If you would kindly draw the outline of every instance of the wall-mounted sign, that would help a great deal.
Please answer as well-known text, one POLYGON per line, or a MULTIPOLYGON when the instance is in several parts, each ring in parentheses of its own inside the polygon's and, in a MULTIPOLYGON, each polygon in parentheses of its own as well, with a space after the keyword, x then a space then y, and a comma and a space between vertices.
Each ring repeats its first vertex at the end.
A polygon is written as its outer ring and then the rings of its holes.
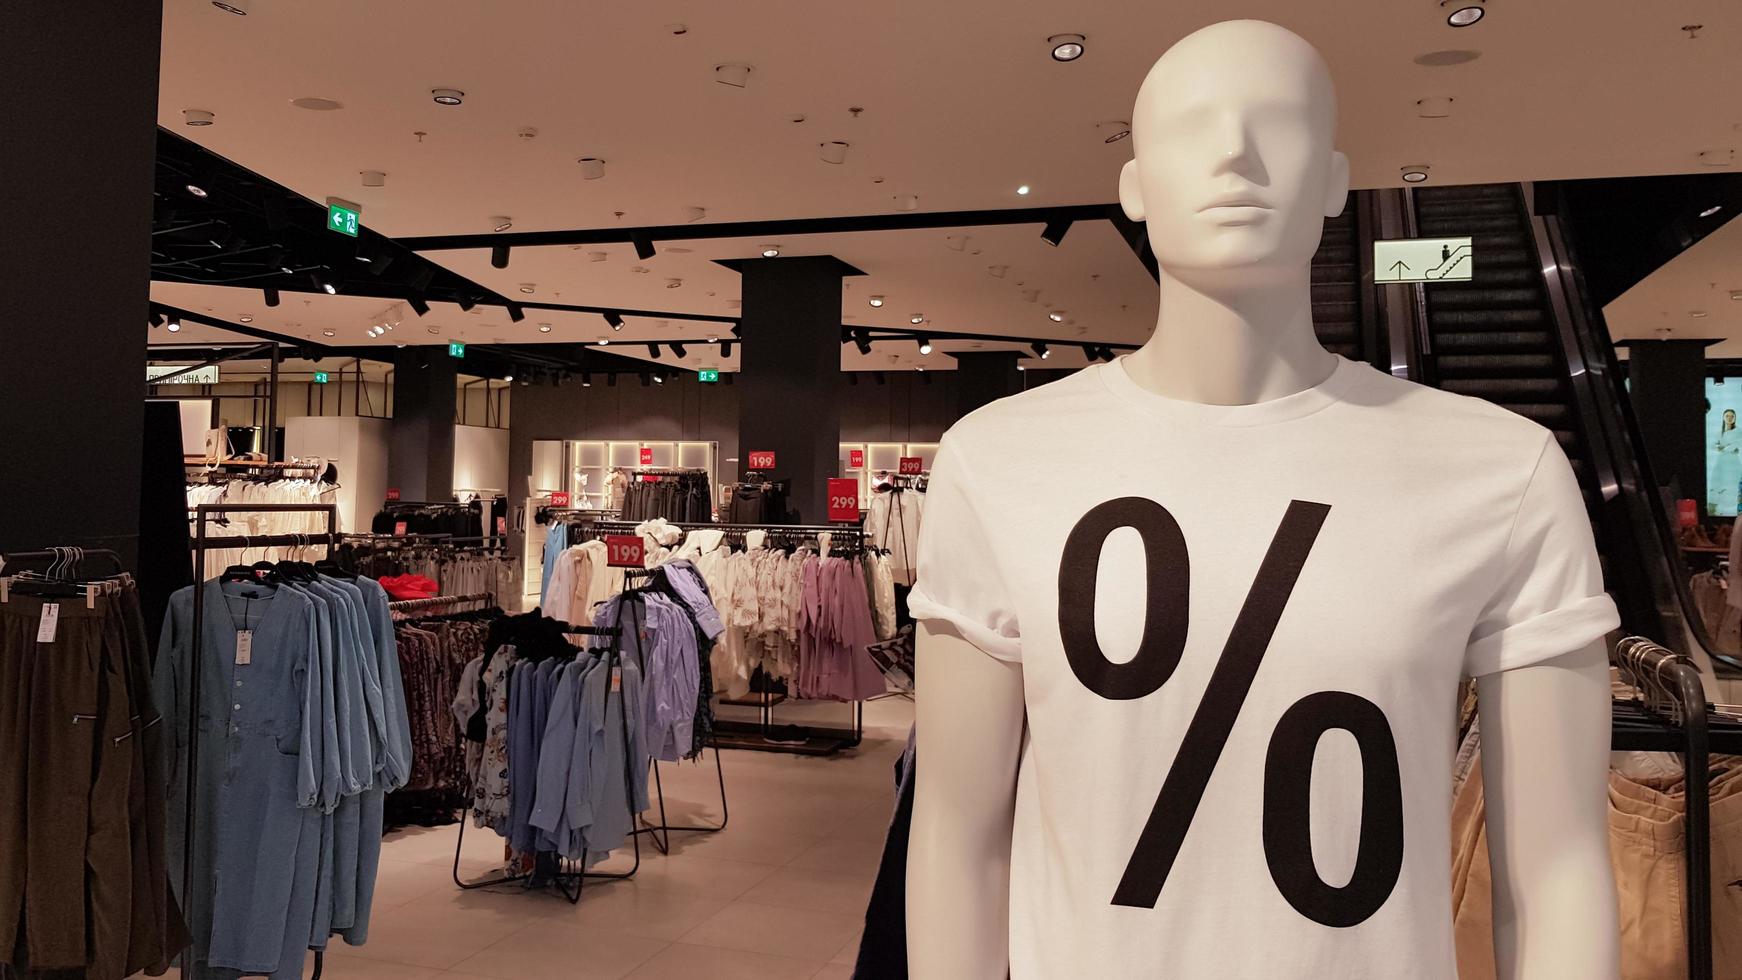
POLYGON ((639 451, 639 463, 643 466, 649 466, 653 465, 653 449, 650 447, 641 447, 639 451))
POLYGON ((454 341, 450 341, 448 345, 448 352, 451 357, 462 358, 465 356, 466 346, 464 342, 454 341))
POLYGON ((904 457, 899 458, 899 468, 898 472, 902 475, 920 475, 923 471, 924 460, 920 457, 904 457))
POLYGON ((645 568, 645 541, 638 535, 608 535, 604 538, 607 549, 608 565, 615 567, 645 568))
POLYGON ((1374 280, 1380 283, 1472 281, 1474 259, 1472 238, 1462 237, 1374 241, 1374 280))
POLYGON ((849 451, 848 465, 851 470, 860 470, 864 468, 865 460, 865 450, 855 449, 849 451))
MULTIPOLYGON (((172 384, 220 384, 219 365, 208 365, 178 376, 165 383, 172 384)), ((153 383, 158 378, 186 370, 191 365, 146 365, 147 383, 153 383)))
POLYGON ((315 371, 313 378, 313 383, 318 384, 325 384, 329 383, 329 373, 324 371, 315 371))
POLYGON ((698 380, 703 383, 714 383, 719 381, 719 372, 715 369, 702 369, 698 371, 698 380))
POLYGON ((776 454, 772 451, 750 451, 748 455, 748 469, 757 471, 770 470, 776 468, 776 454))
POLYGON ((858 480, 850 478, 830 478, 827 485, 828 499, 828 521, 833 522, 856 522, 860 515, 858 495, 858 480))
POLYGON ((327 229, 353 237, 357 237, 360 224, 360 205, 329 198, 328 203, 327 229))
POLYGON ((399 501, 401 498, 401 490, 396 487, 391 487, 386 490, 385 500, 389 502, 399 501))
POLYGON ((552 506, 560 508, 566 508, 570 506, 571 500, 571 496, 569 492, 565 491, 556 491, 551 494, 551 500, 552 506))

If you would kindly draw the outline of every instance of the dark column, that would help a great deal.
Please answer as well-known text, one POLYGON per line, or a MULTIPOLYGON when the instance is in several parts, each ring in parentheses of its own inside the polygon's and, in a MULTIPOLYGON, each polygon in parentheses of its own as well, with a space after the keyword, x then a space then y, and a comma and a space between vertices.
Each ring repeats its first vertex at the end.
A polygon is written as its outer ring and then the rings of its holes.
POLYGON ((1717 341, 1692 339, 1660 341, 1648 340, 1622 341, 1629 351, 1630 397, 1655 477, 1661 485, 1674 487, 1677 498, 1692 498, 1701 502, 1700 510, 1703 514, 1706 495, 1705 410, 1705 348, 1717 341))
POLYGON ((6 93, 5 149, 0 152, 0 281, 4 281, 5 323, 0 331, 0 484, 13 504, 0 518, 0 551, 35 550, 55 545, 114 549, 134 568, 140 517, 145 347, 147 336, 161 3, 88 4, 49 0, 7 0, 0 4, 0 84, 6 93))
POLYGON ((775 451, 777 464, 772 476, 792 480, 792 501, 802 523, 827 523, 826 479, 839 475, 841 371, 841 277, 863 274, 834 257, 816 256, 722 262, 742 273, 744 347, 736 383, 739 388, 738 473, 747 468, 749 452, 775 451))
POLYGON ((388 485, 399 489, 403 500, 444 501, 451 498, 454 457, 454 432, 458 359, 448 356, 444 347, 406 348, 396 351, 388 485))
POLYGON ((985 352, 958 352, 952 353, 958 364, 956 375, 956 417, 959 418, 993 401, 1022 391, 1022 374, 1017 367, 1021 354, 1014 351, 989 351, 985 352))

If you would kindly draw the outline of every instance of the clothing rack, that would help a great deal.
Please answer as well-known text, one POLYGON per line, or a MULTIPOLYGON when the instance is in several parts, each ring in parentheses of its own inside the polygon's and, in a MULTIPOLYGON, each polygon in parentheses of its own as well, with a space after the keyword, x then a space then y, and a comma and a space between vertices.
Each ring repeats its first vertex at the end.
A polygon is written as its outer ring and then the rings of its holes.
MULTIPOLYGON (((557 870, 549 876, 562 896, 572 904, 579 903, 585 879, 627 880, 635 875, 641 863, 640 838, 639 831, 632 834, 635 858, 631 868, 623 872, 585 872, 586 852, 583 848, 579 870, 557 870), (565 885, 565 881, 574 882, 573 892, 565 885)), ((468 815, 462 812, 456 843, 452 874, 455 884, 464 891, 529 880, 540 876, 541 872, 537 867, 532 875, 515 871, 494 877, 468 882, 460 877, 460 864, 468 815)), ((621 630, 616 627, 599 627, 567 625, 564 630, 565 634, 608 637, 611 641, 605 652, 607 671, 617 669, 621 662, 621 630)), ((633 761, 628 754, 629 738, 629 712, 626 700, 620 714, 624 740, 624 775, 627 804, 630 808, 632 822, 639 818, 633 811, 634 797, 631 787, 634 778, 633 761)), ((608 718, 608 707, 612 684, 603 684, 602 717, 608 718)))
MULTIPOLYGON (((190 543, 196 575, 193 596, 190 666, 191 681, 189 703, 194 707, 189 711, 184 839, 183 914, 192 931, 197 920, 193 910, 194 892, 192 887, 196 814, 198 797, 198 753, 202 674, 202 651, 205 589, 203 579, 206 551, 231 547, 286 547, 325 544, 330 559, 334 547, 343 536, 337 530, 337 504, 279 504, 227 505, 202 504, 195 508, 195 536, 190 543), (260 536, 239 535, 211 537, 206 533, 213 514, 236 513, 275 513, 286 512, 325 513, 329 530, 325 534, 284 534, 260 536)), ((310 980, 320 980, 324 969, 324 950, 313 950, 314 963, 310 980)), ((184 955, 184 966, 194 954, 192 945, 184 955)))
POLYGON ((410 612, 440 606, 478 602, 495 601, 494 593, 485 593, 448 596, 435 596, 406 600, 395 600, 388 603, 389 610, 393 612, 410 612))
MULTIPOLYGON (((716 719, 714 741, 717 747, 806 755, 829 755, 861 744, 864 737, 864 702, 850 702, 850 727, 844 729, 791 726, 804 740, 775 740, 774 706, 787 700, 787 695, 762 691, 758 697, 721 699, 722 703, 758 709, 757 722, 744 722, 716 719)), ((686 531, 712 530, 725 532, 726 539, 740 543, 749 531, 764 531, 767 541, 777 547, 805 543, 824 533, 831 535, 829 555, 861 555, 867 542, 862 516, 859 522, 821 525, 715 524, 678 525, 686 531)), ((601 536, 607 534, 633 534, 639 522, 600 520, 581 527, 583 532, 601 536)))
POLYGON ((1686 924, 1689 980, 1711 980, 1713 974, 1709 775, 1710 754, 1742 754, 1742 722, 1712 713, 1697 668, 1689 658, 1636 635, 1621 639, 1609 657, 1624 679, 1640 691, 1640 698, 1613 702, 1612 743, 1613 750, 1678 752, 1683 756, 1685 779, 1686 924))

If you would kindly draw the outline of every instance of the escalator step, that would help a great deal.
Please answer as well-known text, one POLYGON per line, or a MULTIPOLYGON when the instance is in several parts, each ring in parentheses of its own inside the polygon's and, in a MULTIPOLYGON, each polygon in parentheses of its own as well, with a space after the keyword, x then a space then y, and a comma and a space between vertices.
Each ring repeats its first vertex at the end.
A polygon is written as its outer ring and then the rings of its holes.
POLYGON ((1355 260, 1355 249, 1353 245, 1322 245, 1314 255, 1312 263, 1315 268, 1324 265, 1348 265, 1352 266, 1355 260))
POLYGON ((1441 309, 1429 304, 1429 321, 1432 329, 1436 335, 1441 332, 1470 332, 1486 330, 1503 331, 1538 328, 1545 326, 1547 318, 1541 309, 1477 309, 1471 310, 1441 309))
POLYGON ((1456 286, 1448 284, 1430 285, 1426 291, 1429 309, 1435 311, 1496 309, 1494 310, 1540 309, 1542 298, 1540 291, 1533 288, 1502 288, 1473 283, 1456 286))
POLYGON ((1417 188, 1413 192, 1418 203, 1496 199, 1517 200, 1513 184, 1480 184, 1425 188, 1417 188))
POLYGON ((1518 217, 1519 204, 1514 196, 1448 201, 1417 201, 1417 218, 1423 220, 1433 218, 1457 218, 1469 216, 1502 215, 1518 217))
POLYGON ((1565 396, 1562 379, 1557 378, 1455 378, 1442 380, 1441 387, 1445 390, 1477 397, 1511 406, 1517 404, 1564 402, 1565 396))
POLYGON ((1355 321, 1359 318, 1358 304, 1352 301, 1346 302, 1327 301, 1323 302, 1315 301, 1312 306, 1315 322, 1322 321, 1355 321))
POLYGON ((1552 338, 1547 331, 1519 331, 1496 330, 1492 331, 1459 331, 1437 332, 1433 335, 1434 351, 1439 354, 1492 352, 1497 353, 1520 353, 1532 351, 1552 351, 1552 338))
POLYGON ((1528 226, 1516 215, 1478 214, 1480 215, 1423 217, 1418 223, 1418 230, 1424 237, 1479 236, 1507 235, 1521 242, 1528 234, 1528 226))
POLYGON ((1358 302, 1358 287, 1352 282, 1315 282, 1310 286, 1311 300, 1314 304, 1350 304, 1358 302))
POLYGON ((1316 259, 1311 267, 1311 281, 1315 284, 1345 284, 1353 291, 1356 287, 1358 276, 1357 268, 1353 262, 1339 263, 1322 263, 1316 259))
POLYGON ((1557 363, 1556 358, 1547 353, 1482 353, 1478 354, 1439 355, 1434 360, 1442 379, 1506 379, 1533 380, 1543 378, 1558 378, 1565 366, 1557 363))

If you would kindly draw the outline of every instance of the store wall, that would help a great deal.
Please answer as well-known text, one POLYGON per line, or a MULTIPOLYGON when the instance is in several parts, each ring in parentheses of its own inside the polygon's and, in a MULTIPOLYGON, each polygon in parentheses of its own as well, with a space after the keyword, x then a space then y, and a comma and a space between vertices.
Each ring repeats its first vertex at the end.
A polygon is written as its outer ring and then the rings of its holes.
POLYGON ((341 531, 366 531, 386 494, 389 421, 375 418, 299 416, 286 421, 285 453, 294 456, 320 456, 332 461, 339 471, 338 505, 341 531))
POLYGON ((453 487, 457 490, 497 490, 508 492, 510 430, 472 425, 455 425, 453 487))

